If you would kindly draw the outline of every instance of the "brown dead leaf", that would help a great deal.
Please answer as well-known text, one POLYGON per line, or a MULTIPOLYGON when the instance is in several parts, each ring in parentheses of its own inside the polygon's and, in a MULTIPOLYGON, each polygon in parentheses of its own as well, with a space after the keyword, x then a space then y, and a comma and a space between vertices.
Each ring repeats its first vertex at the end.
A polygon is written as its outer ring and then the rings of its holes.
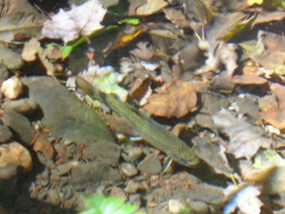
POLYGON ((250 74, 235 76, 232 78, 232 82, 236 84, 245 85, 262 85, 267 83, 268 82, 265 78, 261 77, 258 74, 252 73, 250 74))
POLYGON ((54 150, 51 144, 46 137, 47 136, 40 132, 34 137, 33 142, 33 149, 35 152, 39 152, 43 154, 45 156, 49 158, 52 158, 54 154, 54 150))
POLYGON ((176 136, 177 137, 181 136, 180 135, 180 133, 181 133, 187 128, 187 124, 179 123, 180 124, 176 124, 172 130, 171 129, 172 134, 176 136))
MULTIPOLYGON (((269 108, 263 107, 263 110, 261 114, 263 120, 280 130, 281 130, 285 129, 285 96, 284 98, 285 91, 285 87, 279 84, 272 84, 270 87, 271 90, 277 99, 278 104, 277 108, 272 108, 272 106, 268 107, 269 108)), ((270 103, 267 105, 271 105, 270 103)))
MULTIPOLYGON (((135 13, 139 16, 147 16, 155 13, 159 11, 165 7, 169 5, 170 4, 166 1, 162 0, 147 0, 147 2, 146 3, 142 5, 137 7, 135 13)), ((134 2, 136 1, 132 1, 130 2, 134 2)))
POLYGON ((226 145, 222 145, 224 144, 218 137, 214 138, 209 135, 210 134, 204 133, 200 133, 199 136, 195 136, 192 140, 197 156, 211 167, 218 174, 222 174, 229 178, 233 176, 233 172, 232 168, 231 168, 225 153, 226 151, 226 145))
POLYGON ((130 51, 130 55, 131 54, 135 57, 139 59, 147 61, 148 60, 152 59, 155 53, 153 46, 150 46, 149 43, 145 42, 140 42, 137 44, 137 48, 130 51))
POLYGON ((254 164, 248 161, 244 161, 240 162, 239 168, 240 168, 243 179, 247 181, 247 183, 255 185, 263 185, 263 191, 271 195, 275 194, 279 194, 285 191, 285 181, 284 177, 285 173, 285 161, 276 151, 268 149, 270 150, 263 150, 256 155, 254 159, 254 164))
POLYGON ((270 12, 263 12, 259 13, 256 19, 253 24, 253 26, 254 26, 258 24, 262 24, 275 21, 281 21, 285 16, 285 12, 277 11, 274 11, 270 12))
POLYGON ((134 99, 138 100, 140 105, 143 105, 147 103, 147 98, 151 95, 152 91, 151 86, 151 79, 147 77, 143 78, 145 79, 141 79, 139 78, 137 79, 130 85, 131 87, 129 91, 129 93, 134 99))
POLYGON ((254 44, 247 44, 246 50, 245 51, 250 58, 256 63, 268 70, 272 73, 279 75, 284 75, 285 73, 285 68, 284 64, 285 58, 285 39, 284 35, 277 35, 279 34, 263 31, 259 31, 258 36, 258 42, 252 43, 254 44))
MULTIPOLYGON (((233 184, 232 188, 227 187, 227 193, 231 195, 234 194, 229 191, 230 190, 231 190, 236 193, 234 197, 232 197, 229 203, 225 205, 225 212, 223 213, 234 213, 235 210, 239 210, 240 213, 261 213, 261 209, 264 205, 262 201, 261 201, 259 197, 261 194, 261 190, 256 186, 252 186, 248 185, 243 188, 239 188, 238 192, 236 192, 236 186, 234 185, 233 184)), ((243 183, 242 186, 244 186, 243 183)))
POLYGON ((249 160, 257 153, 260 148, 269 148, 271 144, 270 138, 264 137, 264 132, 262 128, 257 126, 252 125, 244 120, 243 119, 239 119, 231 112, 227 110, 223 109, 221 111, 213 115, 212 118, 216 126, 220 129, 225 133, 226 133, 229 138, 229 144, 227 149, 227 153, 231 153, 238 159, 245 157, 249 160))
POLYGON ((181 10, 174 8, 164 8, 163 11, 165 14, 166 18, 172 22, 174 24, 181 28, 187 28, 191 27, 191 23, 187 18, 185 14, 181 10))
POLYGON ((46 16, 39 12, 35 7, 30 4, 28 0, 11 0, 9 1, 1 1, 1 14, 0 23, 1 29, 0 36, 0 40, 8 43, 13 42, 20 43, 27 40, 28 38, 35 37, 40 37, 41 33, 42 23, 46 16))
POLYGON ((196 111, 197 98, 195 86, 193 86, 193 83, 180 81, 180 82, 168 84, 165 84, 160 88, 156 90, 157 94, 153 94, 149 97, 148 102, 143 108, 144 110, 148 112, 152 115, 169 118, 174 117, 180 118, 184 116, 190 112, 196 111))
POLYGON ((108 45, 103 51, 104 54, 109 54, 112 50, 116 50, 121 48, 125 46, 139 37, 145 33, 145 29, 141 26, 137 26, 139 27, 134 27, 130 29, 126 32, 120 32, 116 39, 108 44, 108 45))
POLYGON ((200 25, 204 26, 209 25, 214 18, 216 14, 213 11, 210 4, 209 5, 209 1, 201 0, 187 0, 189 1, 185 1, 186 14, 192 13, 192 10, 195 18, 196 19, 202 24, 200 25))
POLYGON ((239 12, 235 12, 231 13, 222 13, 218 15, 215 19, 215 23, 211 26, 208 33, 207 34, 207 40, 211 43, 217 40, 218 38, 225 37, 225 35, 229 34, 229 33, 235 24, 240 23, 243 21, 241 20, 245 20, 247 16, 245 13, 239 12))

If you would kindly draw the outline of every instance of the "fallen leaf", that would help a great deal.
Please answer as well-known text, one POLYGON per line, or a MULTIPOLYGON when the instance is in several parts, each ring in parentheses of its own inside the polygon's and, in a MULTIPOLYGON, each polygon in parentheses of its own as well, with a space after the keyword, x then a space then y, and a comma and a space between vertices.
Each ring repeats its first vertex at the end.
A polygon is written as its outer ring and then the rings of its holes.
POLYGON ((148 99, 148 103, 142 108, 152 115, 157 116, 170 118, 173 117, 181 118, 187 114, 196 110, 197 98, 195 87, 194 88, 193 83, 181 81, 177 83, 167 84, 163 85, 163 86, 155 91, 159 93, 152 94, 148 99))
POLYGON ((258 74, 252 73, 253 74, 248 74, 244 75, 234 76, 232 79, 233 83, 243 85, 262 85, 267 83, 268 82, 267 79, 264 78, 259 76, 258 74))
POLYGON ((146 104, 147 102, 147 98, 151 95, 152 91, 151 86, 151 79, 146 77, 145 79, 139 79, 139 78, 134 81, 130 86, 129 94, 134 98, 134 99, 139 100, 139 104, 142 105, 146 104))
POLYGON ((254 42, 241 44, 241 46, 245 51, 246 53, 252 60, 260 65, 267 70, 272 74, 283 75, 285 74, 285 68, 284 64, 285 58, 285 39, 284 35, 280 35, 273 33, 262 31, 258 31, 257 41, 254 42))
POLYGON ((49 38, 57 38, 61 39, 66 43, 73 40, 77 38, 81 35, 86 36, 97 30, 98 30, 104 27, 100 23, 103 19, 107 11, 98 0, 89 0, 84 3, 78 6, 72 6, 72 9, 66 12, 61 8, 58 13, 53 16, 51 20, 45 21, 43 26, 42 33, 45 36, 49 38))
POLYGON ((263 129, 257 126, 254 126, 241 119, 236 118, 233 113, 232 113, 224 109, 212 116, 215 124, 225 132, 229 137, 230 141, 227 150, 228 153, 232 153, 236 158, 240 158, 245 157, 249 159, 256 154, 260 147, 267 148, 271 145, 270 139, 263 136, 263 129))
POLYGON ((261 5, 263 2, 263 0, 247 0, 247 4, 250 6, 255 5, 253 4, 261 5))
POLYGON ((119 33, 119 34, 116 39, 109 44, 103 51, 104 54, 108 54, 113 50, 119 49, 125 46, 139 37, 145 33, 145 28, 144 30, 142 26, 137 26, 139 27, 135 27, 127 32, 123 32, 119 33))
POLYGON ((191 23, 190 20, 188 20, 186 15, 181 10, 174 8, 164 8, 163 11, 165 14, 166 18, 172 22, 174 24, 181 28, 189 28, 191 27, 191 23))
POLYGON ((235 73, 233 72, 238 68, 237 59, 238 61, 238 56, 236 52, 236 47, 234 44, 230 44, 224 43, 217 47, 217 56, 221 62, 226 68, 227 72, 228 75, 231 76, 235 73))
POLYGON ((203 27, 210 24, 213 19, 214 19, 215 15, 215 14, 212 9, 210 3, 209 5, 209 1, 201 0, 187 0, 189 1, 185 1, 186 12, 187 16, 190 12, 191 15, 192 13, 194 14, 194 18, 200 22, 203 27))
POLYGON ((260 111, 265 113, 271 111, 276 111, 277 108, 278 110, 278 103, 275 96, 273 95, 266 95, 266 96, 259 98, 258 102, 260 111))
POLYGON ((41 36, 41 30, 43 21, 45 16, 41 14, 30 4, 28 0, 20 0, 22 1, 15 0, 11 0, 7 2, 5 1, 1 2, 1 10, 0 25, 1 29, 0 36, 0 40, 8 43, 13 42, 19 43, 28 39, 28 38, 41 36))
POLYGON ((246 187, 242 189, 235 195, 230 202, 225 205, 223 214, 227 214, 234 213, 234 212, 237 207, 242 212, 240 213, 254 214, 258 214, 261 212, 261 208, 263 205, 262 201, 257 197, 261 194, 261 192, 257 187, 253 186, 246 186, 246 187))
MULTIPOLYGON (((92 92, 94 88, 108 94, 114 94, 118 96, 121 100, 126 101, 128 95, 128 91, 124 88, 119 85, 119 83, 123 80, 126 75, 121 73, 116 72, 112 66, 104 66, 100 67, 98 64, 90 63, 87 69, 81 72, 79 75, 83 80, 87 81, 90 85, 84 90, 88 90, 84 93, 89 95, 93 93, 94 92, 92 92)), ((74 78, 70 78, 68 82, 68 86, 71 87, 75 87, 75 85, 74 78)), ((83 85, 81 85, 82 90, 83 89, 83 85)), ((95 100, 93 101, 97 102, 99 101, 95 100)), ((98 103, 94 104, 98 106, 98 103)), ((92 99, 91 102, 93 102, 92 99)))
POLYGON ((136 15, 141 16, 147 16, 155 13, 159 11, 165 7, 169 5, 170 4, 166 1, 162 0, 147 0, 147 2, 146 3, 142 5, 137 7, 135 11, 136 15))
POLYGON ((283 0, 272 0, 268 1, 264 0, 247 0, 250 1, 259 1, 261 6, 267 9, 274 10, 281 10, 283 11, 285 7, 285 4, 283 0))
POLYGON ((243 19, 239 20, 238 19, 225 34, 217 38, 224 40, 223 41, 229 42, 230 41, 235 38, 242 33, 252 25, 254 21, 257 17, 257 14, 254 15, 247 19, 244 17, 243 19))
POLYGON ((43 154, 45 156, 49 158, 52 158, 54 154, 54 150, 51 144, 48 140, 45 134, 44 134, 40 132, 34 137, 33 142, 33 149, 35 152, 39 152, 43 154))
POLYGON ((137 48, 130 51, 130 55, 131 54, 137 58, 143 60, 148 60, 152 59, 153 55, 154 57, 155 52, 153 46, 152 47, 149 43, 145 42, 140 42, 137 44, 137 48))
POLYGON ((276 151, 269 149, 268 150, 264 150, 260 152, 255 156, 254 160, 254 164, 248 161, 244 161, 240 163, 240 168, 243 179, 249 183, 255 185, 262 185, 264 192, 271 195, 274 195, 282 193, 285 191, 285 161, 276 151))
POLYGON ((0 21, 1 30, 0 39, 1 40, 5 42, 14 42, 26 40, 28 38, 39 35, 42 23, 37 23, 41 21, 36 21, 35 22, 36 18, 33 14, 16 14, 18 15, 9 16, 1 18, 0 21))
POLYGON ((201 52, 197 41, 194 41, 189 44, 185 45, 177 54, 177 63, 181 69, 181 70, 186 71, 192 71, 198 68, 205 63, 205 58, 201 52))
POLYGON ((277 99, 278 105, 276 106, 271 106, 271 103, 268 103, 268 107, 264 106, 263 107, 261 114, 262 119, 266 122, 270 124, 276 128, 280 130, 281 130, 285 129, 285 98, 284 100, 285 87, 281 85, 276 83, 271 85, 270 88, 272 92, 275 96, 277 99))
POLYGON ((273 11, 269 12, 263 12, 259 13, 256 19, 253 24, 253 26, 258 25, 256 24, 261 24, 269 22, 280 21, 285 18, 285 12, 279 11, 273 11))
POLYGON ((235 44, 231 43, 226 43, 222 41, 217 41, 213 47, 215 47, 215 49, 210 48, 210 50, 208 58, 206 61, 206 65, 205 70, 208 71, 214 71, 216 72, 223 64, 226 68, 228 76, 232 76, 237 68, 238 68, 237 59, 238 61, 238 56, 236 52, 237 48, 235 44))
POLYGON ((255 170, 261 172, 265 171, 265 175, 268 170, 268 168, 270 173, 267 172, 267 179, 263 179, 263 184, 266 192, 270 194, 274 194, 281 193, 285 191, 285 170, 284 172, 285 166, 285 161, 276 151, 272 150, 266 150, 257 154, 254 160, 254 165, 253 165, 255 170))
POLYGON ((236 45, 233 43, 227 43, 240 37, 240 35, 246 31, 249 27, 256 16, 251 17, 244 22, 243 20, 247 18, 247 14, 239 12, 235 12, 233 13, 220 14, 216 16, 214 24, 210 26, 207 35, 208 49, 208 59, 206 60, 206 64, 204 68, 201 68, 201 72, 216 71, 221 68, 221 65, 225 65, 228 75, 228 76, 232 76, 235 70, 238 66, 237 62, 238 56, 236 52, 236 45))
POLYGON ((225 153, 226 151, 226 146, 222 144, 218 137, 214 138, 210 137, 209 134, 203 134, 201 133, 200 135, 193 138, 192 137, 192 142, 194 146, 196 153, 199 157, 202 160, 214 169, 214 171, 218 174, 222 174, 229 178, 233 178, 233 172, 232 168, 231 168, 225 153))

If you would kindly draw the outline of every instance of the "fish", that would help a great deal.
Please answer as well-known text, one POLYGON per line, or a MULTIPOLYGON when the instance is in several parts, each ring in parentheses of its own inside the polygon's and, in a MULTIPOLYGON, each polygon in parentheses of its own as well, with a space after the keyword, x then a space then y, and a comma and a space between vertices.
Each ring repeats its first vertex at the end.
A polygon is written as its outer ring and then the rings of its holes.
POLYGON ((149 117, 140 112, 133 106, 120 100, 116 95, 112 94, 107 94, 97 90, 88 82, 81 77, 77 76, 76 83, 83 92, 88 95, 106 104, 111 110, 117 114, 129 124, 144 140, 154 147, 161 151, 165 153, 177 163, 187 167, 196 167, 200 161, 193 148, 189 146, 183 141, 175 136, 161 125, 149 117))

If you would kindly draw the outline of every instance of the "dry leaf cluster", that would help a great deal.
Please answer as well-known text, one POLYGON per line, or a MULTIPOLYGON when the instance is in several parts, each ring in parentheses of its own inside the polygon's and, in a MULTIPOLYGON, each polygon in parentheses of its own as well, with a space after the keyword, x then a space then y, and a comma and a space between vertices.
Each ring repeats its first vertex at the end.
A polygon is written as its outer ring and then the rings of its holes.
MULTIPOLYGON (((116 14, 116 19, 110 15, 114 5, 104 8, 111 2, 96 0, 87 0, 79 5, 54 9, 54 13, 40 13, 26 0, 2 1, 0 24, 0 73, 1 91, 4 97, 0 116, 4 126, 10 128, 17 137, 25 134, 27 125, 37 117, 30 116, 37 110, 23 111, 13 107, 12 111, 25 114, 16 116, 20 126, 15 128, 16 121, 7 120, 7 103, 29 98, 43 115, 42 120, 45 126, 40 132, 33 129, 28 135, 27 145, 32 147, 33 152, 53 163, 49 167, 50 172, 58 166, 63 175, 79 165, 81 160, 69 163, 63 158, 68 156, 66 149, 69 145, 55 143, 47 136, 52 135, 59 138, 69 138, 73 141, 84 141, 76 154, 84 155, 85 143, 98 138, 114 142, 114 137, 106 124, 109 124, 113 132, 135 134, 135 130, 125 124, 109 111, 98 114, 84 104, 85 100, 78 101, 68 90, 60 86, 60 81, 64 81, 73 73, 79 73, 102 92, 116 94, 123 102, 128 102, 141 111, 147 112, 163 125, 173 125, 175 134, 187 142, 192 142, 197 155, 207 166, 207 174, 222 181, 210 180, 216 185, 223 185, 213 187, 206 184, 208 178, 197 184, 197 180, 185 184, 185 197, 191 197, 191 202, 199 200, 206 204, 208 210, 214 209, 212 205, 217 205, 216 209, 225 213, 281 213, 285 211, 284 186, 285 104, 285 71, 284 2, 276 0, 270 1, 215 1, 193 0, 164 1, 164 0, 129 1, 128 9, 122 14, 116 14), (113 19, 113 32, 105 25, 105 20, 113 19), (54 78, 40 78, 28 77, 35 75, 48 75, 54 78), (126 24, 126 15, 131 21, 140 20, 135 24, 126 24), (78 45, 82 41, 92 47, 87 51, 84 45, 78 45), (66 47, 70 48, 71 55, 63 55, 66 47), (227 184, 235 182, 239 185, 224 188, 227 184), (72 63, 77 64, 76 71, 72 71, 72 63), (51 39, 56 39, 57 44, 50 44, 51 39), (217 202, 216 198, 221 195, 223 199, 217 202), (208 194, 212 193, 216 197, 211 198, 208 194), (22 116, 26 120, 20 124, 22 116)), ((9 143, 0 141, 0 174, 1 178, 16 167, 23 167, 25 172, 30 172, 33 165, 32 157, 26 148, 10 139, 9 143)), ((179 180, 189 178, 191 171, 181 167, 173 177, 179 180)), ((160 166, 165 157, 162 153, 151 152, 160 166)), ((160 186, 164 184, 172 190, 171 194, 175 192, 175 184, 161 181, 160 186)), ((124 161, 128 162, 127 154, 122 154, 124 161)), ((71 77, 67 82, 75 88, 71 77)), ((87 102, 94 107, 93 99, 87 102)), ((112 164, 112 171, 118 165, 112 164)), ((171 201, 171 210, 175 210, 171 201)))

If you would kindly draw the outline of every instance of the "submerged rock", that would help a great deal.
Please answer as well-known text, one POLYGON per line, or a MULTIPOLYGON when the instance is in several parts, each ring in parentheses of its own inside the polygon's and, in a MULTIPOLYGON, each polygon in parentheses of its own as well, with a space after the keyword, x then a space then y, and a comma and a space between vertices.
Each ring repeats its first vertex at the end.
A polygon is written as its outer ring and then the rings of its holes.
POLYGON ((114 141, 114 136, 105 123, 97 115, 95 111, 81 102, 68 90, 53 79, 49 77, 31 77, 29 78, 23 78, 22 81, 27 85, 29 92, 29 97, 37 102, 42 112, 42 118, 40 118, 45 127, 49 129, 54 136, 64 138, 72 141, 81 143, 86 142, 94 142, 100 139, 110 141, 114 141))

